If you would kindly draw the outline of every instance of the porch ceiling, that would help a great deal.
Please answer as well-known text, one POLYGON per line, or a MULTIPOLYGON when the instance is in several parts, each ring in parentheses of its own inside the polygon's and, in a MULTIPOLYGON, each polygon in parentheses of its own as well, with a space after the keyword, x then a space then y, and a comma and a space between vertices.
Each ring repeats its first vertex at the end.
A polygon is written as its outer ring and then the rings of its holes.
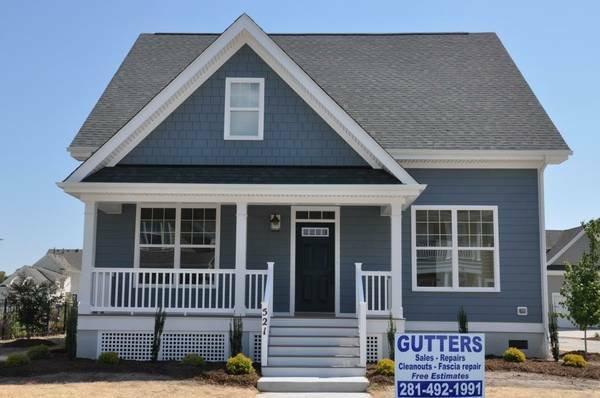
POLYGON ((120 165, 113 167, 106 167, 85 178, 82 182, 125 183, 177 183, 200 184, 309 184, 313 185, 326 184, 362 185, 395 184, 402 185, 401 181, 383 169, 374 169, 370 167, 338 167, 266 166, 203 166, 191 165, 187 166, 139 165, 120 165))

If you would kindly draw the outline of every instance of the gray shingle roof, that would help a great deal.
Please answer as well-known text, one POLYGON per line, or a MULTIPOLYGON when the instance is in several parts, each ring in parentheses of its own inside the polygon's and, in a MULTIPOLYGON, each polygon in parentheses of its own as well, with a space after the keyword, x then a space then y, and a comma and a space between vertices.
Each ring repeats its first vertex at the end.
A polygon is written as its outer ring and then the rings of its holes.
POLYGON ((400 181, 383 169, 374 169, 370 167, 326 167, 252 166, 162 166, 134 165, 118 165, 114 167, 106 167, 85 178, 83 182, 119 182, 142 183, 198 183, 209 184, 213 183, 224 184, 401 184, 400 181))
MULTIPOLYGON (((581 225, 567 230, 546 230, 546 260, 547 262, 552 259, 567 245, 584 229, 581 225)), ((570 247, 567 253, 572 250, 571 256, 573 261, 578 261, 583 254, 587 245, 583 247, 575 247, 576 245, 570 247)), ((565 262, 560 258, 564 259, 565 255, 563 254, 552 264, 548 264, 547 269, 550 270, 565 270, 565 262)), ((581 239, 587 239, 584 234, 581 239)))
MULTIPOLYGON (((568 147, 494 33, 469 34, 416 34, 270 35, 273 40, 301 67, 385 149, 564 150, 568 147)), ((218 35, 141 34, 70 146, 99 148, 213 41, 218 35)))

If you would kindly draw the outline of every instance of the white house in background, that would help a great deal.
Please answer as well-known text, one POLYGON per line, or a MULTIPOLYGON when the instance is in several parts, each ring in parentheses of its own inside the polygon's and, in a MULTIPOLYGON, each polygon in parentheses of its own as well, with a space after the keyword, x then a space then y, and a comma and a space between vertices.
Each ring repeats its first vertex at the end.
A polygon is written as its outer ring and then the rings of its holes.
MULTIPOLYGON (((70 155, 83 162, 58 186, 86 204, 77 355, 94 359, 103 351, 117 351, 124 359, 149 360, 155 309, 161 305, 168 313, 161 349, 161 359, 176 359, 195 351, 210 361, 223 361, 230 355, 228 333, 232 315, 243 317, 245 352, 262 364, 262 376, 357 376, 356 386, 347 380, 345 388, 364 389, 366 363, 388 355, 386 333, 390 316, 399 331, 457 331, 456 315, 461 305, 467 310, 472 331, 486 333, 486 352, 498 354, 510 345, 519 346, 535 357, 547 354, 547 303, 544 228, 543 172, 547 165, 564 162, 571 152, 495 34, 267 34, 244 14, 221 34, 141 34, 69 147, 70 155)), ((277 389, 276 384, 261 383, 260 389, 277 389)))
MULTIPOLYGON (((562 304, 563 298, 560 293, 561 288, 564 280, 565 266, 567 263, 576 264, 581 258, 584 253, 589 250, 589 239, 582 226, 580 226, 566 230, 547 230, 546 233, 548 288, 548 296, 549 308, 559 314, 566 312, 562 304)), ((567 319, 559 317, 558 324, 560 328, 574 328, 575 326, 567 319)))

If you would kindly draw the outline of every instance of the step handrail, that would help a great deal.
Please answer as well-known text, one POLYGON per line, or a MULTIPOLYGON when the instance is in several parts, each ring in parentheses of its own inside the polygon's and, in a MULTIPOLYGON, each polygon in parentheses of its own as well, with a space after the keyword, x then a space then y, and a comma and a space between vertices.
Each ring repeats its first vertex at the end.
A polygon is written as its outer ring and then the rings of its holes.
POLYGON ((360 366, 366 366, 366 343, 367 323, 366 321, 367 305, 364 292, 362 277, 362 263, 357 262, 355 265, 355 278, 356 286, 355 284, 356 296, 356 315, 358 319, 359 339, 360 366))
POLYGON ((268 351, 270 328, 271 319, 273 303, 273 288, 274 262, 267 262, 267 278, 266 285, 261 306, 261 366, 266 367, 268 363, 268 351))

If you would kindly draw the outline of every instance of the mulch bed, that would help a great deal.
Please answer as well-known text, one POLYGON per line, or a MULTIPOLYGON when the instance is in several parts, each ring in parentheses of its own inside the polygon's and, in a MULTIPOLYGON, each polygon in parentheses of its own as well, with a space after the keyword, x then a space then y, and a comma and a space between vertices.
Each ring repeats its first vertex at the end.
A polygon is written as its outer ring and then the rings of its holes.
POLYGON ((97 381, 102 379, 102 374, 113 373, 122 375, 131 373, 133 380, 137 374, 164 376, 176 379, 194 379, 214 384, 244 386, 255 386, 260 376, 258 372, 250 375, 230 375, 225 372, 225 363, 207 363, 204 369, 187 366, 175 361, 155 362, 128 361, 122 360, 116 365, 100 364, 93 360, 85 359, 78 359, 72 360, 68 358, 64 350, 51 350, 51 357, 47 359, 36 360, 25 366, 12 368, 7 368, 0 364, 0 384, 3 376, 8 377, 27 377, 47 375, 57 373, 80 373, 89 374, 89 381, 95 381, 94 373, 99 374, 97 381))
POLYGON ((5 342, 0 342, 0 348, 24 348, 41 345, 54 346, 55 343, 47 339, 32 338, 30 339, 19 339, 11 341, 5 342))

